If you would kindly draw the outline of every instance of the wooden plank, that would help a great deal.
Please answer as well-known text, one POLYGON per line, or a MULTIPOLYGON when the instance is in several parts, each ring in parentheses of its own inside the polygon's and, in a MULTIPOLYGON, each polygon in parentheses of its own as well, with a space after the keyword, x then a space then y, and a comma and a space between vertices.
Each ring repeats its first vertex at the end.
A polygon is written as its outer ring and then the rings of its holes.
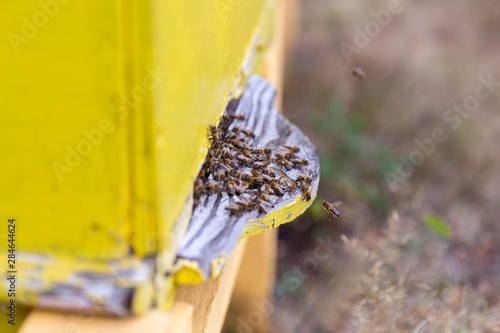
POLYGON ((43 333, 66 332, 95 333, 128 333, 145 332, 156 333, 179 332, 192 332, 192 322, 193 306, 189 304, 181 302, 176 302, 172 308, 167 312, 158 309, 152 310, 142 316, 138 316, 125 318, 111 318, 88 316, 39 310, 35 310, 30 313, 21 327, 18 333, 43 333))
POLYGON ((244 327, 250 327, 253 332, 267 332, 268 317, 270 313, 272 304, 270 299, 275 277, 276 265, 277 237, 278 229, 273 229, 249 238, 246 250, 243 259, 243 264, 240 269, 236 282, 232 300, 231 301, 231 311, 237 318, 232 321, 242 328, 244 327))
POLYGON ((315 147, 306 136, 274 107, 275 89, 260 76, 255 75, 250 78, 235 112, 242 115, 246 118, 230 125, 230 129, 234 126, 250 129, 255 133, 251 148, 269 148, 282 153, 287 150, 283 145, 300 147, 300 151, 296 153, 296 157, 307 160, 309 164, 305 166, 297 166, 288 170, 271 162, 272 167, 278 176, 282 173, 286 175, 286 180, 296 180, 303 176, 311 176, 312 182, 308 185, 312 198, 305 199, 298 183, 296 188, 277 195, 269 195, 269 203, 273 210, 267 213, 256 211, 246 212, 240 215, 232 215, 226 208, 232 203, 249 197, 229 197, 225 191, 218 195, 203 195, 194 209, 190 224, 178 250, 178 269, 175 280, 180 284, 193 284, 218 275, 226 257, 234 248, 239 239, 265 231, 291 221, 301 214, 310 206, 318 188, 319 178, 319 155, 315 147))
MULTIPOLYGON (((232 312, 237 318, 233 322, 243 330, 249 327, 254 332, 267 332, 269 316, 272 310, 271 294, 274 284, 276 268, 277 241, 278 233, 277 228, 261 234, 250 236, 243 260, 244 264, 239 272, 230 306, 232 312)), ((293 46, 293 40, 300 27, 299 16, 301 3, 297 0, 280 0, 275 12, 274 33, 274 38, 267 52, 265 60, 265 69, 266 77, 277 89, 276 107, 281 110, 284 73, 285 58, 293 46)))
POLYGON ((220 276, 216 278, 197 285, 185 285, 179 287, 176 298, 176 302, 185 302, 193 305, 194 309, 193 322, 193 333, 211 333, 220 332, 223 324, 232 293, 237 274, 241 263, 247 240, 245 239, 238 244, 233 252, 229 257, 223 271, 220 276))

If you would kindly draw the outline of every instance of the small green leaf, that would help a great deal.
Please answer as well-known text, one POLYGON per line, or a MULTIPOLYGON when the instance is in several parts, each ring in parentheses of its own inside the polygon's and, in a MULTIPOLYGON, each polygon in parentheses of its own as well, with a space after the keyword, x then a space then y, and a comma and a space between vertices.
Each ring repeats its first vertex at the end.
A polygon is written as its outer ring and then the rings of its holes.
POLYGON ((447 224, 443 220, 438 217, 431 215, 427 215, 423 217, 424 224, 425 223, 434 233, 438 234, 447 239, 451 239, 451 233, 449 229, 447 224))

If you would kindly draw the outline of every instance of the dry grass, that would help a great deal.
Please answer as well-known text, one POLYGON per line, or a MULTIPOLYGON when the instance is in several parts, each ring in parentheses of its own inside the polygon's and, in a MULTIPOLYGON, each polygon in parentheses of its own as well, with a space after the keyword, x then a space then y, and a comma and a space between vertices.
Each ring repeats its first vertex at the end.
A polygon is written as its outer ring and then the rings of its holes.
POLYGON ((280 332, 500 332, 500 230, 498 220, 500 209, 500 159, 497 148, 500 144, 499 89, 468 117, 456 131, 447 131, 449 138, 414 172, 405 185, 392 192, 384 181, 384 174, 398 156, 407 154, 415 148, 414 140, 428 138, 435 127, 447 128, 442 118, 445 110, 474 92, 477 75, 491 75, 500 82, 499 54, 500 4, 494 1, 402 1, 405 9, 348 64, 343 57, 338 44, 343 41, 352 43, 354 26, 362 27, 371 19, 370 10, 386 9, 387 1, 303 1, 303 29, 288 65, 284 109, 291 119, 298 124, 322 152, 322 177, 318 199, 343 200, 342 217, 337 224, 328 224, 320 209, 314 206, 299 220, 280 229, 280 257, 277 288, 288 290, 288 297, 272 314, 272 329, 280 332), (312 255, 318 238, 329 234, 340 244, 335 254, 309 273, 299 288, 289 288, 283 274, 312 255), (445 239, 435 234, 422 223, 422 216, 428 213, 440 216, 448 225, 453 237, 445 239), (351 77, 352 67, 362 66, 368 76, 362 83, 351 77), (316 124, 329 126, 326 131, 316 124))

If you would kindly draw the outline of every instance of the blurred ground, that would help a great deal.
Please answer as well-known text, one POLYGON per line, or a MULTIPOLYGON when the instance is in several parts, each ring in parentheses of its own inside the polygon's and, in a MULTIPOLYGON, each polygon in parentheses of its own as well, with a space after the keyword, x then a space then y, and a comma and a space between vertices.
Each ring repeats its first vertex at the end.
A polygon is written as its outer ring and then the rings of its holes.
POLYGON ((337 0, 302 1, 301 32, 287 64, 285 84, 284 111, 316 144, 322 155, 322 172, 318 197, 312 207, 300 219, 280 228, 279 267, 275 292, 277 296, 272 317, 272 328, 277 332, 500 332, 500 228, 497 220, 500 209, 500 119, 499 115, 500 86, 479 104, 475 110, 452 121, 444 115, 456 103, 463 104, 469 95, 474 97, 479 75, 500 83, 500 3, 496 1, 401 1, 402 12, 392 15, 388 24, 370 38, 367 46, 356 49, 348 63, 339 46, 343 42, 354 46, 355 28, 364 30, 368 22, 375 21, 372 13, 387 9, 389 1, 337 0), (435 147, 405 180, 390 187, 386 177, 417 149, 415 140, 430 140, 436 127, 446 131, 446 140, 435 147), (323 198, 329 201, 342 200, 341 218, 329 223, 320 205, 323 198), (441 236, 436 228, 430 228, 421 221, 429 214, 443 220, 452 235, 448 238, 441 236), (361 81, 352 76, 352 68, 363 67, 367 77, 361 81), (327 240, 337 244, 326 249, 320 246, 327 240))

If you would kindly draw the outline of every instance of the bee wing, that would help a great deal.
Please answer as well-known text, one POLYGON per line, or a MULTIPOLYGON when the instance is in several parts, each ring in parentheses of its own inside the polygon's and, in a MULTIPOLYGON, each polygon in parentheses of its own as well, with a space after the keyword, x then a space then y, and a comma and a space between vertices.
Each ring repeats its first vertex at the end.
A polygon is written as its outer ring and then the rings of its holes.
POLYGON ((331 205, 336 206, 340 206, 344 203, 341 201, 336 201, 331 205))

